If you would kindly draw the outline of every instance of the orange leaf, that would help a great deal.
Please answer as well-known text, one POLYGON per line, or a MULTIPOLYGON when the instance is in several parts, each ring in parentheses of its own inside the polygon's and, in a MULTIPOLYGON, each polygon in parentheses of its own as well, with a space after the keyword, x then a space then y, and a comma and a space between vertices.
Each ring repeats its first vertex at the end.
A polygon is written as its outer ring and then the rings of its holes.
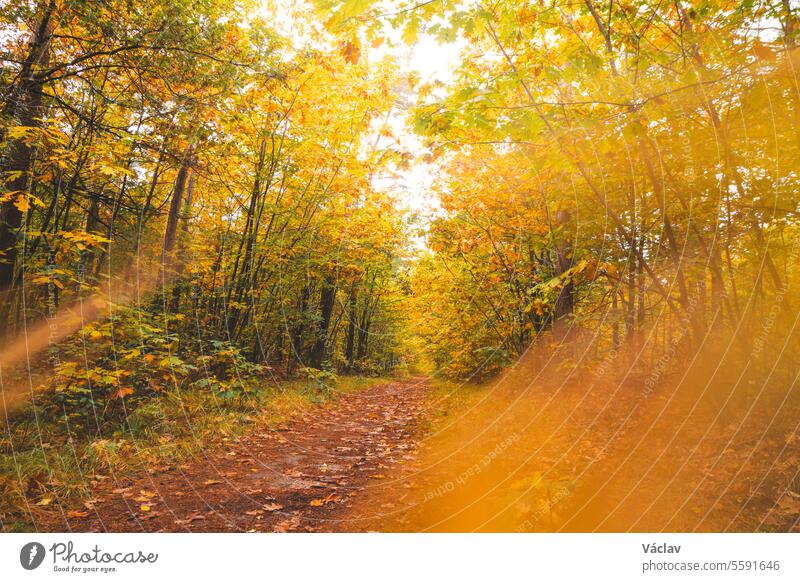
POLYGON ((127 387, 123 387, 121 388, 120 388, 115 392, 114 397, 119 398, 123 398, 126 396, 133 394, 134 392, 133 388, 127 387))

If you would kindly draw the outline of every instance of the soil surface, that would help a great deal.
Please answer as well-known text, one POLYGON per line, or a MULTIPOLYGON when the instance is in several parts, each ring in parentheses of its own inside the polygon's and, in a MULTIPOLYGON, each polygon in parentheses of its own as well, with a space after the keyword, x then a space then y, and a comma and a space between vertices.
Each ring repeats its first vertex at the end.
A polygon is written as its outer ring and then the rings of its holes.
POLYGON ((800 496, 797 492, 798 460, 795 445, 796 418, 788 408, 767 418, 746 412, 722 415, 714 399, 697 399, 701 391, 694 383, 644 396, 636 377, 618 384, 593 381, 591 377, 537 379, 538 361, 531 361, 492 385, 454 388, 452 394, 422 378, 382 383, 316 408, 278 428, 257 428, 228 447, 167 471, 155 468, 126 481, 107 479, 90 490, 94 502, 52 513, 36 528, 43 531, 111 531, 300 532, 385 531, 437 532, 607 531, 800 531, 800 496))
POLYGON ((414 460, 419 422, 430 386, 426 379, 417 379, 384 383, 365 390, 344 395, 331 406, 315 409, 281 427, 261 430, 240 439, 224 450, 198 458, 182 468, 139 475, 125 482, 103 482, 91 491, 94 502, 78 508, 68 509, 37 525, 40 531, 170 532, 327 531, 358 530, 360 518, 349 514, 354 498, 368 496, 376 489, 396 486, 387 475, 398 462, 414 460))

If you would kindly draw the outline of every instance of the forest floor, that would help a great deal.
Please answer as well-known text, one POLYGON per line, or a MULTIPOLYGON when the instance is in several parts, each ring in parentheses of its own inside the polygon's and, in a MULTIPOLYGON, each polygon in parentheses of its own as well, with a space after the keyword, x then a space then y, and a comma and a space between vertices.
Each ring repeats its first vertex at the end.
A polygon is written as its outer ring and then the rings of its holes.
POLYGON ((796 409, 784 402, 751 396, 734 405, 719 396, 732 394, 727 376, 697 369, 689 377, 671 377, 649 393, 643 389, 644 377, 638 372, 607 380, 595 371, 586 373, 555 368, 531 357, 495 381, 484 385, 435 384, 429 404, 429 428, 414 460, 399 465, 390 478, 404 487, 374 489, 372 497, 356 499, 352 513, 363 518, 356 522, 361 530, 428 532, 666 532, 800 531, 800 471, 796 409))
POLYGON ((794 531, 800 523, 800 497, 794 416, 789 409, 769 408, 770 418, 747 411, 740 416, 720 415, 718 403, 698 400, 697 385, 689 384, 643 397, 637 377, 614 385, 577 376, 565 381, 533 380, 535 367, 521 367, 499 381, 481 385, 457 384, 422 378, 390 380, 341 396, 328 406, 311 410, 283 425, 256 429, 222 449, 170 470, 155 470, 123 481, 112 478, 95 486, 91 503, 50 515, 37 529, 49 531, 446 531, 794 531))
POLYGON ((281 531, 334 531, 353 528, 353 524, 345 525, 353 497, 369 494, 369 490, 384 479, 393 464, 413 458, 416 441, 417 425, 430 385, 428 380, 418 378, 401 381, 388 381, 360 391, 345 394, 329 406, 314 409, 280 426, 260 429, 238 439, 218 452, 198 455, 193 461, 168 470, 159 469, 124 479, 111 478, 93 486, 92 500, 82 506, 53 510, 38 526, 39 531, 98 531, 121 532, 188 531, 214 532, 281 531))

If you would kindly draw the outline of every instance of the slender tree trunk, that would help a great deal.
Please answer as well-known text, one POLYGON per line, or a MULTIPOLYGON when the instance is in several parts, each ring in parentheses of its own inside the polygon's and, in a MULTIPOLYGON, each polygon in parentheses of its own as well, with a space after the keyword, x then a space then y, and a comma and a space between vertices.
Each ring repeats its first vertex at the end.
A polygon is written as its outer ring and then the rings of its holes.
MULTIPOLYGON (((568 281, 560 290, 554 304, 554 309, 553 316, 554 318, 553 325, 565 317, 573 313, 574 305, 574 297, 575 287, 572 281, 568 281)), ((571 261, 572 245, 570 240, 566 239, 556 243, 556 275, 560 276, 567 272, 571 266, 571 261)), ((556 214, 556 226, 563 228, 569 224, 571 218, 569 213, 564 210, 556 214)))
POLYGON ((313 368, 321 369, 325 354, 331 318, 335 301, 335 282, 332 277, 326 277, 323 281, 320 294, 320 322, 317 331, 317 336, 310 355, 310 363, 313 368))
POLYGON ((345 349, 345 358, 347 362, 348 369, 352 370, 354 366, 354 356, 355 340, 357 325, 357 295, 355 289, 355 284, 349 293, 348 308, 348 317, 349 321, 345 349))
POLYGON ((184 152, 180 167, 178 171, 172 192, 163 242, 162 251, 162 266, 174 266, 174 253, 177 237, 177 232, 185 189, 190 171, 191 161, 191 147, 184 152))
POLYGON ((290 333, 291 347, 287 362, 287 375, 291 375, 296 360, 300 359, 303 352, 303 338, 305 331, 305 318, 311 291, 309 286, 306 282, 302 288, 298 311, 299 320, 290 333))
POLYGON ((361 320, 358 331, 357 354, 356 356, 357 360, 361 360, 366 357, 368 350, 369 334, 371 319, 368 311, 365 311, 363 318, 361 320))
POLYGON ((618 349, 620 344, 619 335, 618 296, 616 288, 612 294, 612 314, 613 319, 612 328, 612 343, 614 350, 618 349))
POLYGON ((185 284, 183 277, 186 266, 186 259, 189 223, 190 219, 195 180, 195 175, 190 168, 187 182, 185 200, 181 218, 181 232, 178 237, 177 246, 179 250, 175 257, 174 263, 175 275, 175 280, 172 292, 171 311, 176 314, 179 310, 181 296, 184 290, 185 284))
MULTIPOLYGON (((635 308, 636 286, 636 257, 635 248, 631 248, 628 257, 627 280, 628 285, 626 318, 625 322, 626 334, 627 339, 630 340, 634 337, 635 329, 635 308)), ((632 239, 631 245, 635 247, 635 239, 632 239)))

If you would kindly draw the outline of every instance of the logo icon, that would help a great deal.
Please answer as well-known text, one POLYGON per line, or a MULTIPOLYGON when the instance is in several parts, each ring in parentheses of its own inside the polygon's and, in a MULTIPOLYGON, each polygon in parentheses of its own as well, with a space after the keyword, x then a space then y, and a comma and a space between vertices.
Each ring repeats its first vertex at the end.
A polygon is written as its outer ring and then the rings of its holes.
POLYGON ((43 545, 37 542, 30 542, 23 546, 20 552, 20 562, 23 568, 27 570, 33 570, 40 566, 45 557, 45 549, 43 545))

